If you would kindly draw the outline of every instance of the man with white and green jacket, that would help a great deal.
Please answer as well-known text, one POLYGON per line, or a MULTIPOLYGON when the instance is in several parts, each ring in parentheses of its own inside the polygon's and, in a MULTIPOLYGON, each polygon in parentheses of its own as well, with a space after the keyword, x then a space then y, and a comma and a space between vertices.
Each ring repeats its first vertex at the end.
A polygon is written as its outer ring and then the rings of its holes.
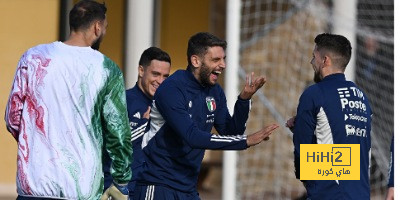
POLYGON ((124 197, 126 186, 131 177, 132 148, 130 141, 130 132, 126 106, 125 89, 122 73, 115 63, 97 50, 106 31, 107 23, 105 5, 92 1, 81 1, 75 5, 70 14, 71 35, 67 41, 39 45, 26 51, 19 61, 7 106, 5 116, 7 127, 18 143, 17 168, 17 185, 18 199, 31 199, 35 198, 54 199, 100 199, 103 191, 103 177, 102 166, 103 154, 107 151, 112 161, 112 173, 114 184, 106 193, 110 193, 111 189, 119 191, 124 197))

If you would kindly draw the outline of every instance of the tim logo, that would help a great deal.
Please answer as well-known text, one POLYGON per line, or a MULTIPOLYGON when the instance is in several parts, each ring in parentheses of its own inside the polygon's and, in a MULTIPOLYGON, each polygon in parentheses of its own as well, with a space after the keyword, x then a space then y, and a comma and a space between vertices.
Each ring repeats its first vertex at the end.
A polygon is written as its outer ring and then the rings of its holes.
POLYGON ((206 97, 206 101, 207 107, 210 112, 212 112, 216 110, 216 103, 214 97, 206 97))
POLYGON ((350 97, 350 93, 348 89, 346 88, 340 88, 338 89, 338 93, 340 97, 341 98, 350 97))

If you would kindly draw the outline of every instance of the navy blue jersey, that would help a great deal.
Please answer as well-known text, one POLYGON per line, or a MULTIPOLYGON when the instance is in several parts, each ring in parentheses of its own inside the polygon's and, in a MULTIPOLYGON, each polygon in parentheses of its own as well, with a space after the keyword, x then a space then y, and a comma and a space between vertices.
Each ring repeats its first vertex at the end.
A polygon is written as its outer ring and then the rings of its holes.
POLYGON ((389 172, 388 187, 394 187, 394 138, 392 138, 391 146, 390 151, 391 152, 390 157, 389 172))
MULTIPOLYGON (((133 192, 135 183, 135 179, 144 159, 142 150, 141 145, 144 133, 148 122, 148 118, 143 118, 144 113, 147 111, 149 106, 151 106, 152 100, 147 97, 139 87, 137 83, 134 87, 126 91, 127 107, 129 120, 131 131, 131 141, 133 149, 133 161, 131 165, 132 173, 132 178, 128 186, 130 191, 133 192)), ((107 159, 104 165, 105 185, 105 190, 110 186, 112 182, 112 178, 109 172, 111 160, 107 159)))
POLYGON ((344 74, 340 73, 327 76, 320 82, 311 86, 304 91, 300 98, 295 121, 294 133, 293 140, 295 148, 294 152, 295 156, 295 163, 296 177, 299 178, 300 172, 300 144, 360 144, 360 180, 343 180, 339 181, 331 180, 309 180, 305 182, 308 197, 311 199, 370 199, 369 170, 371 139, 370 133, 371 129, 371 110, 366 96, 353 82, 345 80, 344 74))
POLYGON ((229 113, 227 108, 225 95, 221 87, 217 84, 211 87, 202 87, 189 70, 178 70, 171 76, 164 81, 155 93, 150 115, 150 125, 149 129, 144 136, 142 146, 145 157, 145 163, 143 166, 143 170, 138 176, 139 182, 150 185, 159 185, 166 186, 179 191, 191 193, 196 190, 196 185, 197 179, 205 149, 236 150, 242 150, 247 148, 246 135, 243 135, 250 108, 250 100, 244 100, 238 99, 235 104, 233 118, 229 113), (214 125, 219 135, 209 133, 214 125))

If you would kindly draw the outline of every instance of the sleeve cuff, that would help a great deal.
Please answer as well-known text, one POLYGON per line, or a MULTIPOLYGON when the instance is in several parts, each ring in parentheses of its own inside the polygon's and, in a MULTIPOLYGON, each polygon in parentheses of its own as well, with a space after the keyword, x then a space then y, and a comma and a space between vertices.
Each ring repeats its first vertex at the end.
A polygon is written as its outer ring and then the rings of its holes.
POLYGON ((243 102, 247 102, 251 100, 251 98, 249 99, 242 99, 239 94, 237 100, 238 98, 238 100, 243 102))

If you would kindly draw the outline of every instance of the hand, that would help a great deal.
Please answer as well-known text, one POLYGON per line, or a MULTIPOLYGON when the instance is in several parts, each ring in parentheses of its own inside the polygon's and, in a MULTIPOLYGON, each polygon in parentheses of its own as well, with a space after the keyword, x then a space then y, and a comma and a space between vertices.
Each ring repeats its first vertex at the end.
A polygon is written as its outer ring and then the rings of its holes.
POLYGON ((151 108, 152 107, 148 106, 148 110, 143 114, 143 118, 149 119, 150 117, 150 112, 151 108))
POLYGON ((294 130, 295 120, 296 116, 295 116, 291 117, 291 118, 287 120, 286 124, 286 128, 287 127, 292 131, 290 132, 294 132, 294 130))
POLYGON ((394 187, 389 187, 387 191, 386 200, 393 200, 394 198, 394 187))
POLYGON ((265 84, 266 80, 267 79, 263 76, 257 77, 254 78, 254 72, 252 72, 251 74, 251 78, 249 75, 246 75, 246 82, 244 87, 240 94, 240 98, 246 100, 251 99, 251 98, 255 92, 265 84))
POLYGON ((123 185, 120 185, 113 183, 103 194, 101 197, 101 200, 107 200, 110 198, 114 200, 128 200, 129 191, 127 187, 127 184, 123 185))
POLYGON ((247 144, 249 147, 252 146, 256 145, 260 143, 265 140, 265 141, 269 140, 269 135, 271 135, 273 131, 279 127, 277 124, 273 124, 268 126, 267 126, 257 132, 247 136, 247 144))

